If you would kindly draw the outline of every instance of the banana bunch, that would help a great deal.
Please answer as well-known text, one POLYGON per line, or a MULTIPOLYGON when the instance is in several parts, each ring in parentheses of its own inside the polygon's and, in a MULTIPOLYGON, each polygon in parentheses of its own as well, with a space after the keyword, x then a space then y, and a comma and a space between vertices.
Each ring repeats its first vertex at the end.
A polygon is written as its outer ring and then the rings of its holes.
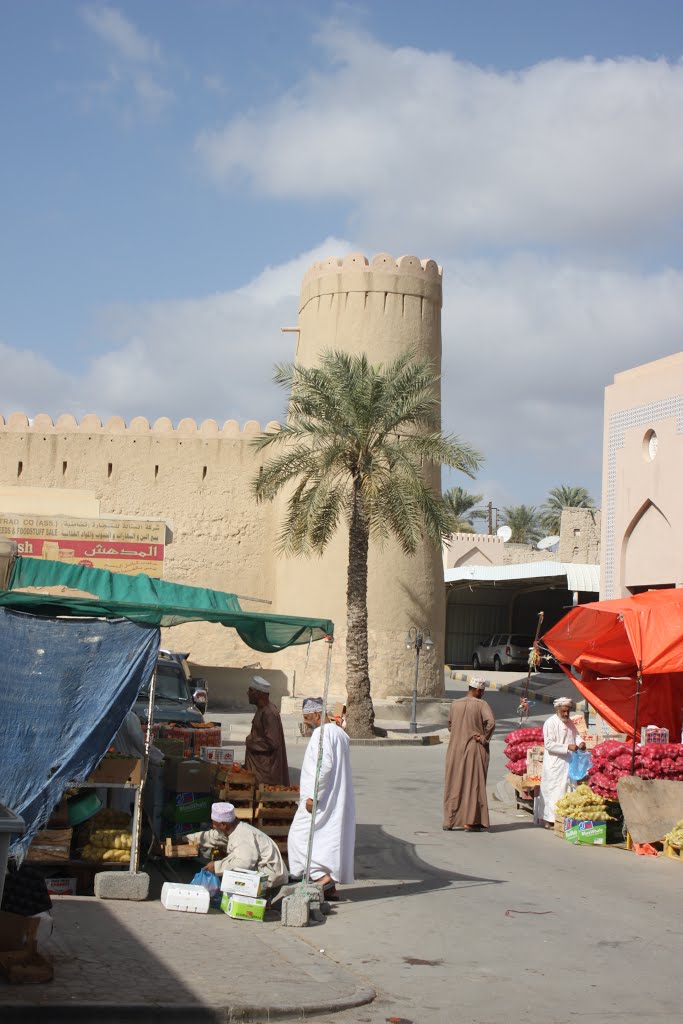
POLYGON ((604 821, 613 820, 607 811, 606 803, 603 798, 596 794, 586 785, 582 783, 576 790, 568 793, 556 803, 556 813, 563 817, 571 818, 581 821, 604 821))
POLYGON ((132 836, 129 832, 113 829, 99 829, 91 834, 89 845, 104 848, 110 850, 126 850, 130 851, 132 844, 132 836))
POLYGON ((664 836, 664 838, 670 846, 674 847, 679 849, 683 847, 683 819, 676 823, 676 824, 668 834, 664 836))
POLYGON ((92 836, 94 833, 103 829, 113 829, 119 831, 126 829, 130 823, 130 815, 125 812, 109 808, 103 808, 87 821, 84 827, 88 836, 92 836))
POLYGON ((109 849, 91 844, 89 844, 83 848, 81 856, 84 861, 120 863, 128 863, 130 859, 130 849, 109 849))

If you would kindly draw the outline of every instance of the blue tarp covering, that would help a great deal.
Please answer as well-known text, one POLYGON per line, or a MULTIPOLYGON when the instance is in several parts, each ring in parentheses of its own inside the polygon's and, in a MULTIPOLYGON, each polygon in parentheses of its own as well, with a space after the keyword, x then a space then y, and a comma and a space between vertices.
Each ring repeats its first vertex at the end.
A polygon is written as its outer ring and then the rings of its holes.
POLYGON ((159 629, 125 620, 75 619, 63 620, 0 609, 0 802, 23 817, 27 825, 26 834, 11 847, 12 854, 22 856, 34 835, 44 824, 69 783, 84 782, 104 755, 141 688, 152 677, 159 649, 159 629))

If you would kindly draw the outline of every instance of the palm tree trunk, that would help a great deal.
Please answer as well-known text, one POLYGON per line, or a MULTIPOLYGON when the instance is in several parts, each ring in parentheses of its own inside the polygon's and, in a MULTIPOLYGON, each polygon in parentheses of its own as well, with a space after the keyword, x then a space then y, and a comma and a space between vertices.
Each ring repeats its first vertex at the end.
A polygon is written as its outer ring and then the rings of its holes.
POLYGON ((374 712, 368 666, 368 628, 367 595, 369 528, 359 481, 354 480, 353 506, 349 530, 349 544, 347 582, 347 634, 346 641, 347 731, 350 736, 357 738, 369 738, 373 736, 374 712))

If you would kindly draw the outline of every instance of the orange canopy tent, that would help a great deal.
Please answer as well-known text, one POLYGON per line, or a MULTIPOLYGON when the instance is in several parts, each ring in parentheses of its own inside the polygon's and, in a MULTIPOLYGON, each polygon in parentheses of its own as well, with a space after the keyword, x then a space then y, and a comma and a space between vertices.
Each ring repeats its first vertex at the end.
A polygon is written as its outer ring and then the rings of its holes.
POLYGON ((628 598, 590 603, 575 607, 544 635, 543 640, 580 691, 601 716, 618 731, 634 736, 640 725, 652 724, 668 728, 672 743, 680 741, 683 709, 683 589, 668 589, 647 592, 628 598), (568 670, 571 665, 580 675, 578 679, 568 670))

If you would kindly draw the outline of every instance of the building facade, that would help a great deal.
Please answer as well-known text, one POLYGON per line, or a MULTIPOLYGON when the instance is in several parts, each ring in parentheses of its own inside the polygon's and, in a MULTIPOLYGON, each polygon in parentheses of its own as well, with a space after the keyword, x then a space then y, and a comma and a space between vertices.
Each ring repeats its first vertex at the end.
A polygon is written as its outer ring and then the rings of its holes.
POLYGON ((615 375, 613 384, 606 388, 605 399, 603 465, 601 596, 606 599, 623 597, 649 589, 683 585, 683 489, 680 473, 683 462, 683 352, 615 375))

